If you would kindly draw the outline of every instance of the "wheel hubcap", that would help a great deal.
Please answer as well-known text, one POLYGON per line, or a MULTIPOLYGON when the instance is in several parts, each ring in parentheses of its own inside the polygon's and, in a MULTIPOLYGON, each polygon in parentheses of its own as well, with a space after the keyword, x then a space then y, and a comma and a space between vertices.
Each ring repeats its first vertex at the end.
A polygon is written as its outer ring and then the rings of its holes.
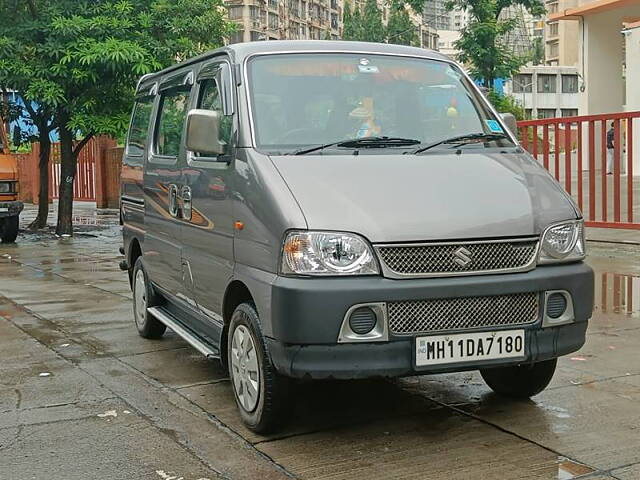
POLYGON ((134 304, 135 310, 134 315, 136 323, 140 327, 144 327, 146 309, 147 305, 146 290, 144 273, 142 270, 138 270, 135 277, 134 298, 134 304))
POLYGON ((254 341, 247 327, 243 325, 238 325, 233 334, 231 350, 231 373, 236 394, 240 404, 247 412, 253 411, 257 404, 259 396, 260 380, 258 369, 258 364, 254 341))

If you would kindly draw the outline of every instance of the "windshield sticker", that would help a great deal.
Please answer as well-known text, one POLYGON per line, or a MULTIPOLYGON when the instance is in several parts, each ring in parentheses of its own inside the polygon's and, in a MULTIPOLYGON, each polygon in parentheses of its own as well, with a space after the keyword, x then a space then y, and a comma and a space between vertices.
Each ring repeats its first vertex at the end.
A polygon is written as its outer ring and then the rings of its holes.
POLYGON ((371 65, 358 65, 358 70, 359 68, 360 73, 379 73, 379 70, 377 66, 371 65))
POLYGON ((504 131, 498 121, 494 120, 485 120, 485 122, 491 133, 504 133, 504 131))

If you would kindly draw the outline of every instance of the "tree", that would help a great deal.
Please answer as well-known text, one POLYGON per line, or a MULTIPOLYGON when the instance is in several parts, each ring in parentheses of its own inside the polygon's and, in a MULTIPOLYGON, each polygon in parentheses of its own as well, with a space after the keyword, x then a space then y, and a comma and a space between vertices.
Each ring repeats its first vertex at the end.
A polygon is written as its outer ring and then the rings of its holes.
POLYGON ((369 42, 384 42, 386 39, 386 30, 383 23, 382 12, 378 7, 377 0, 366 0, 362 16, 361 40, 369 42))
POLYGON ((419 39, 416 32, 416 28, 411 19, 404 2, 397 0, 391 0, 390 13, 387 28, 387 43, 393 43, 398 44, 419 46, 419 39))
MULTIPOLYGON (((222 0, 94 0, 90 1, 64 0, 0 0, 0 18, 12 20, 0 23, 0 85, 20 91, 29 105, 32 100, 40 107, 42 116, 50 115, 47 125, 52 125, 59 130, 61 153, 61 177, 56 234, 63 235, 72 234, 73 184, 79 152, 94 135, 104 134, 116 136, 126 130, 136 81, 140 76, 220 45, 233 28, 225 19, 222 0)), ((38 128, 47 129, 45 124, 36 122, 39 112, 34 110, 31 117, 38 128)), ((39 164, 43 167, 43 155, 39 164)))
POLYGON ((509 77, 530 59, 526 56, 517 56, 504 42, 504 36, 515 28, 517 24, 515 18, 504 18, 501 14, 505 9, 514 5, 520 5, 526 8, 532 15, 537 16, 545 13, 543 0, 451 0, 447 3, 447 7, 450 11, 456 8, 469 11, 471 19, 469 23, 461 32, 461 37, 454 45, 460 52, 458 60, 469 65, 472 75, 482 80, 485 87, 492 88, 495 78, 509 77))
POLYGON ((540 65, 544 63, 545 58, 545 54, 544 43, 542 37, 536 37, 533 42, 531 54, 531 62, 535 65, 540 65))
POLYGON ((366 0, 362 13, 356 4, 353 9, 349 3, 345 3, 343 18, 343 39, 360 41, 392 43, 410 45, 420 45, 416 27, 412 22, 408 8, 417 11, 421 11, 425 0, 390 0, 389 8, 390 12, 387 26, 384 25, 381 11, 376 0, 366 0))

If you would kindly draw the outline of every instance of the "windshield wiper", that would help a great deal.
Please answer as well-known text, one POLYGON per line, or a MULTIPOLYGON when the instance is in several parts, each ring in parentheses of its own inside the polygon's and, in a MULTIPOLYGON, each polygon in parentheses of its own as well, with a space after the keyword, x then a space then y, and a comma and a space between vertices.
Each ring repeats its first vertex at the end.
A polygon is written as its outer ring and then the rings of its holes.
POLYGON ((303 155, 334 146, 349 148, 381 148, 391 146, 407 146, 421 144, 420 140, 398 137, 375 136, 373 137, 368 137, 355 139, 345 140, 318 145, 311 147, 305 147, 286 154, 289 155, 303 155))
POLYGON ((479 132, 477 133, 472 133, 449 138, 420 147, 408 153, 415 154, 423 152, 440 145, 445 144, 455 144, 459 146, 472 143, 480 143, 477 141, 491 141, 505 139, 509 138, 503 133, 487 133, 479 132))

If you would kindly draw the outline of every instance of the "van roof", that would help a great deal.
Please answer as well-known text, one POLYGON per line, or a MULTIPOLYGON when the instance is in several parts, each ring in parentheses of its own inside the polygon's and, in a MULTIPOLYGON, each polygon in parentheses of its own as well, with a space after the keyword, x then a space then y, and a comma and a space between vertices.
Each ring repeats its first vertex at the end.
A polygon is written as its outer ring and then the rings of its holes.
POLYGON ((325 40, 270 40, 268 41, 258 41, 232 44, 200 55, 171 66, 161 71, 145 75, 139 82, 150 80, 155 77, 162 76, 171 71, 196 63, 223 52, 228 53, 234 62, 239 63, 251 55, 263 53, 318 51, 327 51, 379 53, 401 55, 406 55, 443 60, 452 60, 448 57, 432 50, 400 45, 378 43, 325 40))

